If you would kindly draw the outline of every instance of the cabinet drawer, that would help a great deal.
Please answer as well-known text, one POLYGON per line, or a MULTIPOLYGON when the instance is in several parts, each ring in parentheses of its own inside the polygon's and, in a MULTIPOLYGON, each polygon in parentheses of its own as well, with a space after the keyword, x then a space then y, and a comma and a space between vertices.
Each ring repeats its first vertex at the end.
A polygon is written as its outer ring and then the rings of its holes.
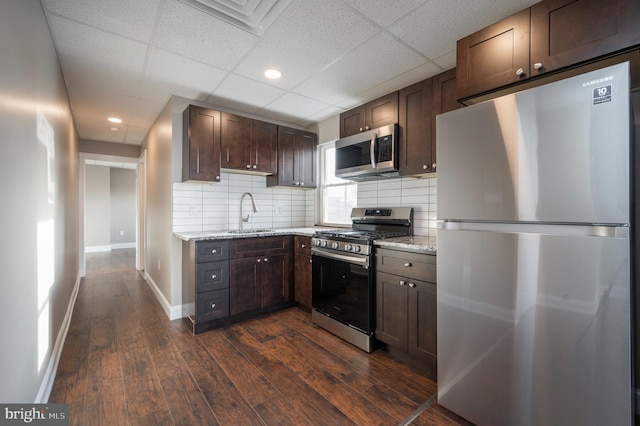
POLYGON ((309 256, 311 256, 311 238, 309 237, 299 236, 295 236, 295 251, 297 254, 301 254, 309 256))
POLYGON ((239 259, 268 256, 274 254, 287 254, 291 251, 292 236, 277 236, 273 237, 267 237, 245 238, 230 241, 230 251, 232 259, 239 259))
POLYGON ((229 241, 205 241, 196 243, 196 263, 201 263, 225 260, 229 260, 229 241))
POLYGON ((196 292, 199 293, 227 288, 229 284, 229 265, 228 261, 221 261, 219 262, 202 263, 196 265, 197 282, 196 287, 196 292))
POLYGON ((197 295, 197 304, 196 321, 200 322, 227 317, 229 314, 229 293, 228 289, 219 290, 203 293, 197 295))
POLYGON ((436 283, 436 257, 432 255, 378 248, 376 251, 376 265, 377 271, 390 273, 400 276, 436 283))

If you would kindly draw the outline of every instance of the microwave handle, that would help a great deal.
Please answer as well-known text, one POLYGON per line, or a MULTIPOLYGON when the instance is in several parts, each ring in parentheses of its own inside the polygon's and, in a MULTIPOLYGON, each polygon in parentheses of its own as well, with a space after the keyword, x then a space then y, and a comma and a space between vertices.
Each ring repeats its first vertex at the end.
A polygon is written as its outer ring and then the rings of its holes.
POLYGON ((372 168, 374 169, 376 168, 375 153, 375 145, 377 137, 377 133, 374 133, 371 140, 370 147, 370 156, 372 168))

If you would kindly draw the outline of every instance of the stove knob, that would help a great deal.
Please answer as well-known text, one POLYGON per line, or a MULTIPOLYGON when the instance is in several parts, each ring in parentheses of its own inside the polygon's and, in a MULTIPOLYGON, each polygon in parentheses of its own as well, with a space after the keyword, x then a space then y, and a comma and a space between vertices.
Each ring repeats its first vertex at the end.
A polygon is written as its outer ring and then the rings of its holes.
POLYGON ((321 241, 321 246, 323 247, 327 247, 327 241, 323 241, 325 240, 321 241))
POLYGON ((353 252, 357 253, 361 251, 361 247, 358 245, 354 245, 353 248, 353 252))
POLYGON ((344 246, 344 250, 346 251, 350 251, 352 249, 352 245, 351 244, 347 244, 344 246))
POLYGON ((313 242, 315 246, 319 246, 321 245, 321 241, 319 240, 314 240, 313 242))
POLYGON ((338 249, 339 248, 339 244, 338 242, 334 242, 331 247, 334 249, 338 249))

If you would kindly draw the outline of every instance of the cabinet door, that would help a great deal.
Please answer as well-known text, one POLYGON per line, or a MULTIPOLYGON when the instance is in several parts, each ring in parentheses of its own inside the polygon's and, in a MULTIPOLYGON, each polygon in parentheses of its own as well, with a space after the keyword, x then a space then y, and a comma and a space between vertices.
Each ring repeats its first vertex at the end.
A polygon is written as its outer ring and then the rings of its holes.
POLYGON ((295 301, 309 310, 311 309, 312 297, 312 260, 311 256, 297 253, 295 256, 295 301))
POLYGON ((294 186, 295 151, 296 139, 296 130, 289 127, 279 126, 278 131, 278 171, 277 176, 267 176, 267 186, 294 186))
POLYGON ((368 130, 396 123, 398 122, 398 92, 396 91, 365 104, 365 130, 368 130))
POLYGON ((437 171, 437 163, 436 148, 437 144, 436 137, 436 115, 455 110, 465 106, 457 101, 456 82, 456 70, 455 68, 437 75, 433 77, 433 92, 432 115, 432 120, 431 129, 432 133, 431 156, 432 162, 431 167, 431 171, 437 171))
POLYGON ((183 181, 192 180, 216 182, 220 180, 220 141, 221 117, 220 112, 190 105, 185 111, 183 115, 183 181))
POLYGON ((399 93, 399 119, 400 125, 399 158, 399 174, 404 176, 430 172, 432 161, 432 145, 435 145, 435 140, 432 140, 432 87, 433 83, 432 79, 428 79, 403 89, 399 93))
POLYGON ((406 279, 398 276, 389 274, 382 272, 376 272, 376 324, 375 337, 379 340, 404 351, 407 351, 408 337, 407 323, 408 317, 407 307, 408 299, 408 288, 406 279))
POLYGON ((315 133, 300 131, 297 135, 294 150, 294 185, 306 188, 316 188, 316 183, 315 179, 317 163, 316 155, 317 143, 317 136, 315 133))
POLYGON ((292 268, 291 261, 291 254, 283 254, 279 255, 271 255, 262 259, 262 307, 265 308, 285 303, 291 301, 292 268))
POLYGON ((408 353, 435 366, 437 355, 437 318, 436 307, 437 303, 436 294, 436 285, 428 282, 413 280, 409 280, 408 285, 409 289, 408 294, 408 353))
POLYGON ((237 259, 229 261, 230 270, 229 299, 229 305, 230 314, 233 315, 261 308, 262 302, 262 283, 261 279, 262 271, 262 258, 248 258, 244 259, 237 259))
POLYGON ((229 315, 229 294, 228 290, 224 289, 223 290, 211 291, 199 294, 196 297, 197 312, 196 313, 196 322, 200 323, 215 319, 224 318, 229 315))
POLYGON ((227 113, 222 113, 221 138, 222 153, 221 166, 224 168, 244 170, 251 170, 251 160, 250 156, 251 142, 251 119, 227 113))
POLYGON ((456 83, 458 100, 517 82, 529 76, 530 26, 530 10, 526 9, 514 15, 457 41, 457 72, 456 83))
POLYGON ((340 114, 340 138, 342 138, 356 134, 365 131, 365 105, 360 106, 340 114))
POLYGON ((553 70, 620 50, 640 43, 640 3, 636 0, 547 0, 531 6, 531 64, 537 64, 542 68, 531 70, 535 74, 553 70))
POLYGON ((252 170, 268 173, 277 173, 277 125, 257 120, 252 120, 252 125, 251 144, 252 148, 251 155, 251 164, 252 170))

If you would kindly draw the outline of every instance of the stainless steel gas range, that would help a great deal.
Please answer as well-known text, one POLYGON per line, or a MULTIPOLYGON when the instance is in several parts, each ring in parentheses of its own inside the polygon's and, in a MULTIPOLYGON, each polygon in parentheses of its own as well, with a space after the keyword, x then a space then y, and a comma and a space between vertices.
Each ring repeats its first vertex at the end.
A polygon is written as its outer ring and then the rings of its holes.
POLYGON ((352 229, 338 229, 317 231, 312 238, 312 268, 313 272, 312 285, 312 322, 345 340, 370 353, 374 347, 375 301, 374 241, 387 238, 413 235, 413 209, 408 207, 397 207, 393 208, 354 208, 351 213, 352 229))

